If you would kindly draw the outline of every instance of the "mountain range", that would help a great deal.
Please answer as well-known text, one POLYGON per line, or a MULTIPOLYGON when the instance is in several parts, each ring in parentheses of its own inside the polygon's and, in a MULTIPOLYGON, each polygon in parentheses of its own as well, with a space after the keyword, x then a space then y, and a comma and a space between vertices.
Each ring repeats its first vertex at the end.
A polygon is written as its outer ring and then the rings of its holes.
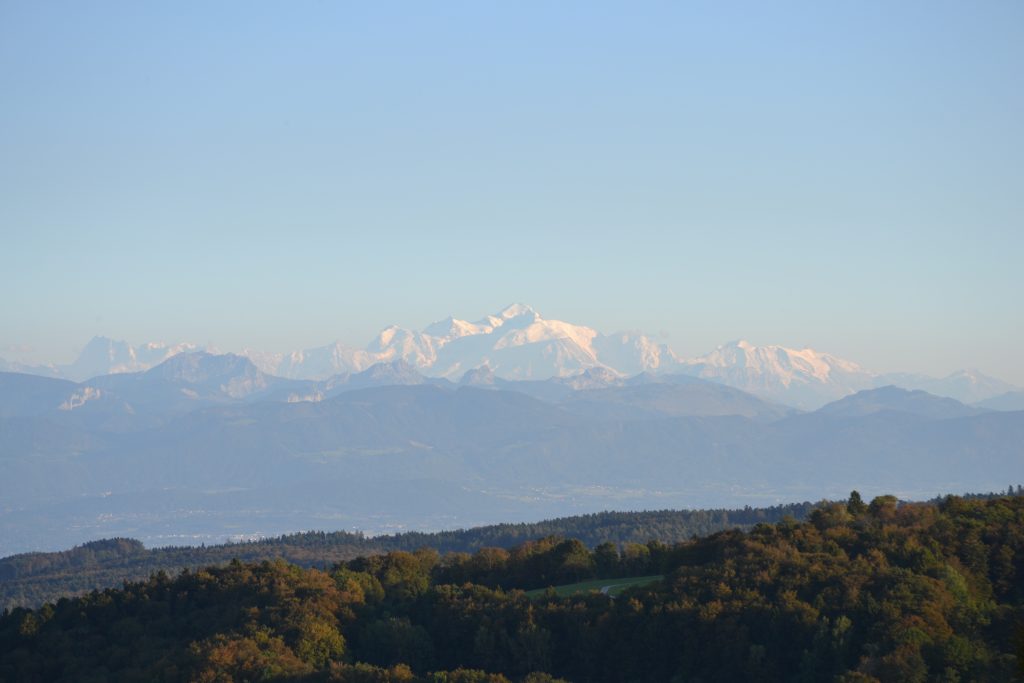
MULTIPOLYGON (((245 348, 239 355, 248 358, 262 374, 283 379, 324 381, 332 377, 354 375, 382 363, 401 361, 426 376, 456 381, 482 374, 505 380, 545 380, 555 377, 573 377, 592 370, 623 378, 643 373, 688 375, 730 386, 771 401, 803 409, 813 409, 861 390, 890 385, 923 391, 969 403, 992 401, 991 407, 1019 405, 1013 394, 1018 388, 974 370, 961 370, 941 379, 913 374, 880 374, 868 370, 851 361, 811 349, 793 349, 780 346, 757 346, 741 340, 725 344, 702 356, 685 360, 668 347, 639 332, 622 332, 606 335, 586 326, 546 319, 528 305, 514 304, 474 322, 449 317, 418 331, 396 326, 385 328, 363 350, 338 343, 289 353, 269 353, 245 348)), ((147 370, 182 352, 201 350, 197 345, 152 343, 138 346, 97 336, 88 343, 74 363, 67 365, 26 365, 0 360, 0 371, 26 373, 80 381, 100 376, 147 370)))
POLYGON ((455 381, 426 375, 402 358, 320 380, 284 378, 265 373, 248 357, 193 351, 176 354, 147 371, 102 375, 81 383, 19 373, 0 374, 0 554, 65 546, 100 537, 133 536, 155 545, 241 538, 315 528, 357 528, 377 532, 406 528, 435 529, 601 510, 760 504, 843 495, 852 487, 930 497, 943 491, 996 489, 1023 479, 1024 412, 990 410, 919 391, 889 386, 865 389, 810 413, 695 375, 663 371, 624 376, 604 367, 592 367, 574 375, 522 380, 501 378, 489 365, 474 368, 455 381))

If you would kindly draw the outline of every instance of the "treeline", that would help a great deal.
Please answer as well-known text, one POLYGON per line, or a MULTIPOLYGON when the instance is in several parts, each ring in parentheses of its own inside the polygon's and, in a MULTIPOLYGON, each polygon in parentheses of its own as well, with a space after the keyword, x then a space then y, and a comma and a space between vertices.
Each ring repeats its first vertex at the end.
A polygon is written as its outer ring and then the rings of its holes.
POLYGON ((67 551, 48 553, 27 553, 0 559, 0 607, 37 606, 57 598, 120 585, 125 581, 141 580, 160 570, 177 574, 181 569, 223 565, 235 558, 248 563, 278 558, 303 567, 324 567, 363 555, 430 547, 442 553, 469 552, 485 547, 509 548, 524 542, 550 536, 573 537, 592 547, 605 543, 645 543, 650 540, 672 543, 730 528, 747 529, 759 523, 779 521, 785 517, 804 519, 814 505, 806 502, 762 508, 633 512, 604 512, 531 523, 505 524, 434 533, 413 532, 369 538, 358 532, 306 532, 242 543, 195 547, 185 546, 148 549, 134 539, 110 539, 91 542, 67 551))
POLYGON ((855 492, 848 501, 819 506, 802 523, 791 519, 674 543, 598 544, 592 551, 581 540, 548 537, 507 549, 483 548, 471 554, 422 549, 352 559, 326 570, 302 568, 282 562, 233 563, 171 577, 162 571, 143 581, 30 610, 17 608, 0 616, 0 681, 210 681, 257 680, 377 682, 638 681, 1009 681, 1021 676, 1024 656, 1024 497, 972 500, 950 497, 937 504, 903 504, 886 495, 865 504, 855 492), (597 592, 560 598, 551 590, 532 600, 521 589, 589 578, 662 573, 664 581, 630 589, 614 600, 597 592))

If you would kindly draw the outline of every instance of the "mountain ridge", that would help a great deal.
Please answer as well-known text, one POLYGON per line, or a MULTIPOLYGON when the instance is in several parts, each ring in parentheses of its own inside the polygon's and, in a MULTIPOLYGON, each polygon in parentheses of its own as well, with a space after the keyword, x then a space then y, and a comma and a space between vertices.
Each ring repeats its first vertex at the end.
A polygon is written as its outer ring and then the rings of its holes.
POLYGON ((32 548, 38 537, 85 540, 92 535, 130 535, 147 540, 192 538, 194 543, 235 533, 278 532, 325 526, 385 531, 393 524, 432 528, 601 509, 765 503, 836 494, 837 482, 869 492, 883 489, 928 496, 954 485, 983 490, 1020 476, 1019 445, 1024 437, 1024 412, 992 412, 954 417, 887 408, 845 415, 787 412, 746 394, 716 413, 714 401, 731 401, 732 388, 682 375, 677 385, 666 382, 571 390, 556 380, 524 382, 526 391, 427 383, 356 388, 313 401, 264 400, 257 395, 169 402, 162 417, 158 405, 132 404, 140 424, 130 430, 89 420, 89 407, 119 406, 115 390, 77 410, 0 418, 0 500, 0 553, 32 548), (569 391, 568 398, 536 399, 538 385, 569 391))
MULTIPOLYGON (((1015 386, 973 370, 960 370, 941 378, 905 373, 876 374, 849 360, 810 348, 794 349, 778 345, 757 346, 742 339, 725 344, 701 356, 683 359, 668 346, 638 332, 601 333, 591 327, 545 318, 530 305, 516 303, 472 322, 451 316, 416 330, 391 324, 361 349, 338 343, 285 353, 270 353, 246 348, 236 355, 249 359, 262 374, 288 380, 321 381, 363 373, 378 364, 402 361, 426 376, 458 382, 467 372, 480 370, 498 380, 541 380, 576 377, 592 369, 626 378, 644 373, 689 375, 723 384, 780 404, 811 410, 859 391, 893 384, 909 390, 920 390, 974 404, 1018 390, 1015 386)), ((104 375, 146 371, 178 354, 213 350, 192 344, 155 342, 137 346, 103 337, 94 337, 72 364, 29 366, 0 360, 0 370, 83 381, 104 375)))

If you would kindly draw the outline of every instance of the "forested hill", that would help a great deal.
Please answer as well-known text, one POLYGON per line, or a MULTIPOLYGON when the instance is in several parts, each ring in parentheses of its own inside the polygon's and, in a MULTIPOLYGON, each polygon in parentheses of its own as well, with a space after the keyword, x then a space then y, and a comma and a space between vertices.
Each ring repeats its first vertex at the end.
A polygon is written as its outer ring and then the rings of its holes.
POLYGON ((552 536, 577 538, 592 548, 603 542, 621 543, 654 541, 672 543, 730 528, 747 529, 758 523, 779 521, 787 516, 803 520, 815 506, 807 502, 762 508, 628 512, 606 512, 555 519, 536 523, 505 524, 433 533, 406 533, 369 538, 354 532, 308 532, 243 543, 196 547, 189 546, 148 549, 133 539, 111 539, 91 542, 67 551, 48 553, 27 553, 0 559, 0 607, 37 606, 57 598, 120 585, 125 581, 141 580, 160 570, 175 574, 182 569, 219 565, 237 559, 248 562, 280 558, 303 567, 322 567, 362 555, 430 547, 442 553, 473 551, 483 547, 511 547, 527 541, 552 536))
POLYGON ((602 544, 591 550, 578 540, 541 539, 507 550, 490 548, 441 556, 435 550, 400 551, 352 560, 326 570, 301 568, 282 562, 240 563, 171 576, 161 572, 144 581, 35 609, 16 609, 0 617, 0 681, 253 680, 406 683, 497 683, 723 681, 837 681, 842 682, 1017 681, 1024 672, 1024 497, 972 500, 951 497, 938 504, 900 504, 890 495, 866 503, 853 494, 847 502, 821 505, 803 522, 788 520, 671 544, 602 544), (563 596, 553 590, 532 596, 520 590, 597 579, 663 576, 613 597, 594 591, 563 596))

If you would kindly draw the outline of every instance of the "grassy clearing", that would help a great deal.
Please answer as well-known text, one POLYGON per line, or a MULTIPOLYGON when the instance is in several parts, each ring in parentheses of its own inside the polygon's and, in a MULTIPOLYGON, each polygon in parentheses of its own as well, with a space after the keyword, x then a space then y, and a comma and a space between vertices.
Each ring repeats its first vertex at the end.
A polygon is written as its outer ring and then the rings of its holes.
MULTIPOLYGON (((555 592, 559 597, 565 597, 575 594, 593 591, 604 592, 607 587, 607 594, 614 597, 628 588, 650 584, 662 579, 663 575, 650 575, 650 576, 601 579, 553 587, 555 592)), ((541 597, 548 588, 527 591, 526 595, 532 598, 541 597)))

